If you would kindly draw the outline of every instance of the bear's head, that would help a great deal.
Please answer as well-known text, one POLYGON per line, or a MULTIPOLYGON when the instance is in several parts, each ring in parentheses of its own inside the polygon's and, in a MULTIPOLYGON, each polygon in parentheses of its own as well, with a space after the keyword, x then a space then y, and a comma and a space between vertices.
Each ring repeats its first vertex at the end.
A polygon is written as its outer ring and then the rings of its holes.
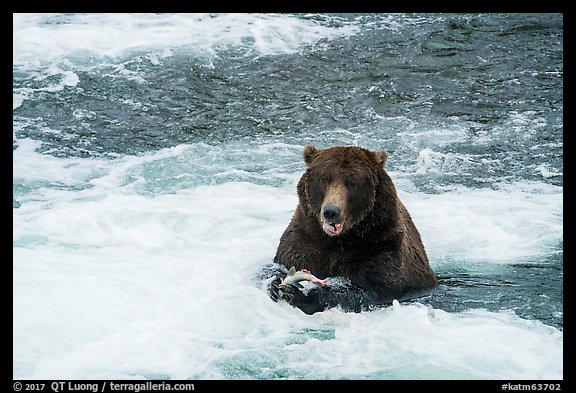
POLYGON ((306 216, 316 218, 321 228, 325 234, 332 237, 342 235, 351 230, 368 217, 374 215, 375 205, 381 203, 383 190, 390 197, 395 197, 396 193, 390 179, 383 169, 388 155, 383 151, 374 152, 360 147, 349 147, 337 146, 322 150, 308 144, 303 151, 304 160, 307 165, 307 170, 299 181, 297 190, 301 206, 306 216))

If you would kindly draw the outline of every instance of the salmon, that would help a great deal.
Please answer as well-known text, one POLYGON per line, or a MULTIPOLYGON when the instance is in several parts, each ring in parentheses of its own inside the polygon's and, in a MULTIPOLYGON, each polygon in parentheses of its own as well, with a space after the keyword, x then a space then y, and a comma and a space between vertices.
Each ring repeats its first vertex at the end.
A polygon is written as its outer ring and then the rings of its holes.
POLYGON ((301 281, 308 281, 313 283, 318 286, 324 285, 328 283, 328 280, 322 280, 318 278, 311 274, 309 270, 303 269, 296 272, 296 267, 292 266, 288 273, 287 277, 279 284, 279 288, 284 288, 290 285, 301 286, 299 283, 301 281))

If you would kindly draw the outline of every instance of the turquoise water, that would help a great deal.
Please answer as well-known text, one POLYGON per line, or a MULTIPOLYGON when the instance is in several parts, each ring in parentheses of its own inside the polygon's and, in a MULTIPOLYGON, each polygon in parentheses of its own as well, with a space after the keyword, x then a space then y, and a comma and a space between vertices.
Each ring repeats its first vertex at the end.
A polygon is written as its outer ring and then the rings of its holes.
POLYGON ((550 14, 14 14, 13 21, 13 378, 35 379, 563 379, 563 16, 550 14), (278 241, 297 204, 296 184, 305 167, 300 154, 304 145, 312 143, 318 146, 355 145, 389 152, 387 167, 421 234, 433 267, 442 282, 429 297, 358 315, 330 311, 309 316, 284 304, 272 303, 256 275, 274 256, 278 241))

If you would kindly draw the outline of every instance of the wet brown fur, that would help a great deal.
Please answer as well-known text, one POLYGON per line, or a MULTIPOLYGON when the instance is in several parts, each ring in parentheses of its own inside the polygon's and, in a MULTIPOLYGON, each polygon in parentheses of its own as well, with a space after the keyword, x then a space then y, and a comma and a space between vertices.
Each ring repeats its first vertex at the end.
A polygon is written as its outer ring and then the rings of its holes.
POLYGON ((401 299, 436 286, 439 281, 431 268, 419 233, 405 207, 398 197, 393 182, 383 167, 388 157, 384 151, 374 152, 358 147, 333 147, 322 151, 311 145, 304 149, 303 156, 308 168, 299 181, 297 188, 299 203, 293 216, 280 241, 275 258, 276 262, 289 268, 294 265, 298 269, 307 269, 320 278, 340 276, 350 278, 353 283, 375 291, 383 302, 395 298, 401 299), (329 236, 322 230, 321 209, 328 202, 338 204, 342 211, 339 221, 344 227, 338 236, 329 236))

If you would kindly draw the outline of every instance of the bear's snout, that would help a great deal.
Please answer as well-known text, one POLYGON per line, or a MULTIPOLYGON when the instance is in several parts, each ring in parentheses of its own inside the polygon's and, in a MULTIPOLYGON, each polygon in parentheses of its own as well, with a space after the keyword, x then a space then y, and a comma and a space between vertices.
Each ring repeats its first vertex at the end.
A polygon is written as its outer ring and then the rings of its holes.
POLYGON ((323 231, 330 236, 334 236, 338 235, 342 232, 343 228, 343 223, 341 219, 342 213, 340 208, 334 204, 330 203, 326 203, 323 207, 321 211, 322 219, 321 218, 322 227, 323 231))
POLYGON ((343 182, 338 180, 330 184, 326 190, 320 213, 320 219, 323 231, 330 236, 335 236, 340 234, 344 228, 344 223, 346 215, 347 204, 346 204, 348 193, 346 188, 343 182))
POLYGON ((341 210, 338 206, 329 203, 324 206, 322 210, 322 215, 327 222, 336 222, 340 216, 341 212, 341 210))

